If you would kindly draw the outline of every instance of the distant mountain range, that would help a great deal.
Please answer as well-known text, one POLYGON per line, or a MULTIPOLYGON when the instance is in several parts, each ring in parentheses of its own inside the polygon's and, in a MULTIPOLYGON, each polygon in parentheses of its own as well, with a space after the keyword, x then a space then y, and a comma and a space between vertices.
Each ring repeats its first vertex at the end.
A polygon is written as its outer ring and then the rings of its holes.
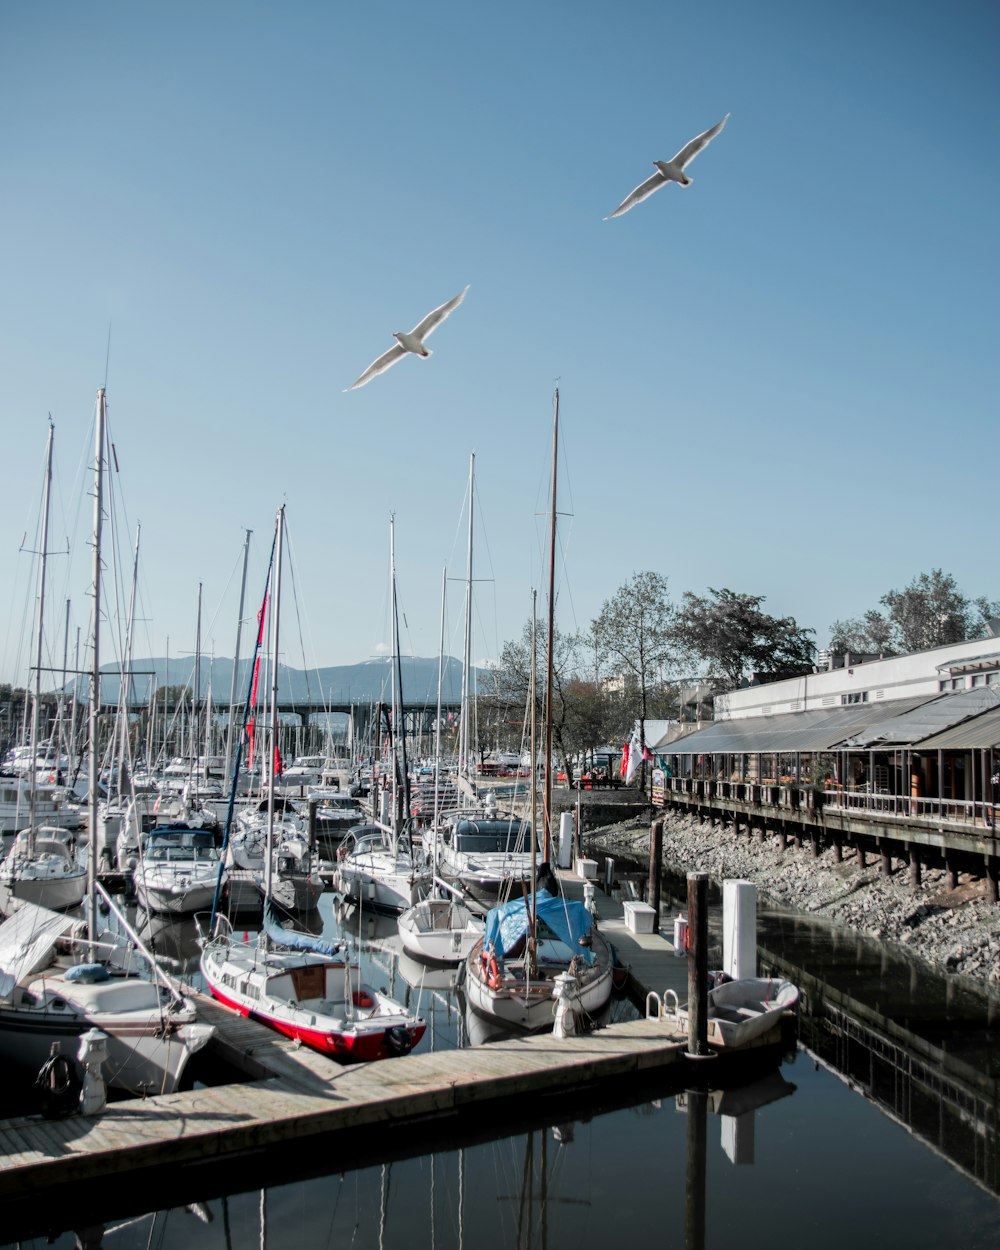
MULTIPOLYGON (((392 676, 389 657, 381 657, 350 665, 333 666, 307 671, 279 665, 279 701, 319 704, 364 704, 390 700, 392 676)), ((194 686, 194 660, 189 655, 179 659, 153 658, 133 661, 134 703, 147 703, 152 686, 159 690, 166 686, 194 686)), ((406 704, 434 706, 437 700, 439 659, 404 656, 401 660, 403 698, 406 704)), ((204 659, 200 662, 199 698, 206 698, 210 689, 215 706, 228 704, 232 686, 233 662, 230 658, 204 659)), ((456 704, 461 701, 462 665, 454 657, 445 657, 442 673, 442 702, 456 704)), ((102 703, 117 702, 120 678, 118 664, 102 665, 102 703)), ((251 661, 241 659, 236 687, 236 702, 241 705, 247 697, 251 661)), ((486 669, 472 669, 472 692, 486 681, 486 669)), ((78 698, 88 698, 88 680, 80 677, 75 685, 78 698)))

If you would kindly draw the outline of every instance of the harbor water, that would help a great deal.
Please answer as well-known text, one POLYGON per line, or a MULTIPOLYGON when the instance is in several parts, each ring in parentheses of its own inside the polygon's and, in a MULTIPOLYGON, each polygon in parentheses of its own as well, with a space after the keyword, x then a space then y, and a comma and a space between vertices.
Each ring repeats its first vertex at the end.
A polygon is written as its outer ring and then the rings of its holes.
MULTIPOLYGON (((449 1139, 447 1127, 428 1125, 427 1152, 415 1157, 394 1147, 391 1125, 374 1151, 306 1140, 276 1165, 249 1158, 221 1180, 197 1168, 166 1175, 153 1194, 107 1184, 79 1214, 53 1203, 0 1234, 0 1245, 76 1247, 315 1247, 464 1249, 605 1247, 623 1244, 762 1249, 804 1243, 814 1249, 900 1245, 919 1250, 957 1241, 965 1248, 1000 1245, 1000 1160, 997 1149, 995 1077, 998 1049, 992 1003, 968 988, 933 975, 880 947, 797 916, 760 913, 761 962, 807 973, 799 1036, 745 1084, 719 1092, 708 1075, 700 1088, 633 1088, 610 1105, 591 1090, 539 1106, 530 1123, 482 1125, 464 1140, 449 1139)), ((311 927, 350 938, 360 948, 366 977, 422 1013, 429 1024, 420 1049, 484 1044, 484 1025, 466 1011, 452 971, 422 966, 400 953, 394 919, 344 908, 327 894, 311 927)), ((151 935, 160 955, 196 983, 198 950, 193 923, 157 925, 151 935)), ((635 1016, 637 1005, 616 999, 613 1017, 635 1016)))

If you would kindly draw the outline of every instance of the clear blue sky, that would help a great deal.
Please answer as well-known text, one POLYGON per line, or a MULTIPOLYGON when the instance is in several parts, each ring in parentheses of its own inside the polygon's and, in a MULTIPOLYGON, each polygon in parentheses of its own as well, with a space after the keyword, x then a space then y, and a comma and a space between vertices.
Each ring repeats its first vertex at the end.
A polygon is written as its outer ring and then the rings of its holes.
MULTIPOLYGON (((723 587, 766 596, 765 609, 813 628, 822 646, 833 619, 857 615, 925 569, 943 567, 967 594, 1000 597, 996 564, 999 11, 992 3, 568 3, 183 3, 156 6, 98 2, 3 6, 0 12, 0 361, 4 478, 0 571, 10 599, 0 677, 26 681, 23 619, 31 559, 17 550, 36 525, 48 412, 56 422, 57 482, 52 547, 69 536, 74 555, 52 560, 55 650, 65 597, 85 631, 89 505, 79 489, 111 326, 108 392, 126 551, 137 521, 143 534, 138 655, 194 650, 197 583, 204 583, 204 647, 232 655, 243 529, 255 530, 250 596, 258 596, 276 508, 286 501, 306 664, 356 662, 387 644, 388 515, 393 509, 405 649, 437 654, 441 571, 465 576, 464 502, 469 452, 477 452, 476 659, 493 655, 527 620, 532 585, 544 588, 553 381, 562 393, 560 627, 584 628, 616 588, 641 568, 666 574, 672 595, 723 587), (432 339, 430 361, 408 358, 358 392, 341 392, 403 330, 470 283, 469 297, 432 339), (690 167, 691 188, 667 187, 617 221, 601 220, 661 160, 730 111, 729 126, 690 167)), ((461 653, 461 583, 451 582, 447 649, 461 653)), ((287 662, 303 663, 293 614, 283 626, 287 662)))

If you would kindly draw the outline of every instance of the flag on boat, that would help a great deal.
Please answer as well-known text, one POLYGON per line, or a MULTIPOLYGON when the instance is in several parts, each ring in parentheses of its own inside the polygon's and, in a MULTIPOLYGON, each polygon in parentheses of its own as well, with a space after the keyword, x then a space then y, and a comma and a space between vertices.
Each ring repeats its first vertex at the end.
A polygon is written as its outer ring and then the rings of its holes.
POLYGON ((625 769, 625 784, 630 784, 635 775, 639 772, 642 763, 651 761, 653 757, 651 752, 642 741, 638 725, 633 731, 631 741, 627 748, 627 765, 625 769))
POLYGON ((627 780, 630 749, 629 743, 625 742, 623 745, 620 769, 620 775, 623 780, 627 780))

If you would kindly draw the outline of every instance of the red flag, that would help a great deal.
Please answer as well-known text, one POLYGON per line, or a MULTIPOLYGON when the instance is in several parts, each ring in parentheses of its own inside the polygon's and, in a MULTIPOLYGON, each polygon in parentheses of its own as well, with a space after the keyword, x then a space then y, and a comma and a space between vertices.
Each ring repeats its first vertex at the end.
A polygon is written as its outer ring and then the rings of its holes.
POLYGON ((255 722, 252 717, 247 723, 246 731, 249 745, 247 768, 252 772, 254 760, 255 736, 255 722))
POLYGON ((281 775, 283 769, 280 751, 276 743, 274 750, 274 774, 276 777, 281 775))
POLYGON ((269 598, 269 594, 265 594, 264 600, 257 614, 258 626, 257 646, 260 647, 262 643, 267 607, 269 598))
POLYGON ((623 780, 626 777, 628 768, 629 752, 629 745, 627 741, 623 746, 620 773, 623 780))

